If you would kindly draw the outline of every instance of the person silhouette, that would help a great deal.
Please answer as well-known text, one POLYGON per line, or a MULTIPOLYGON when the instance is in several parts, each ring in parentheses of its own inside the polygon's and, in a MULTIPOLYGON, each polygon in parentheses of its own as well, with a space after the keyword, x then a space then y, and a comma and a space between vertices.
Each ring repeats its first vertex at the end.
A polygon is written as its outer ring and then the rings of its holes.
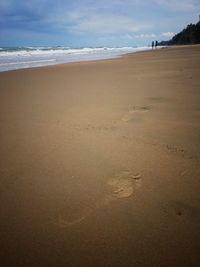
POLYGON ((155 47, 156 49, 158 45, 158 41, 156 39, 155 43, 155 47))
POLYGON ((154 41, 152 41, 152 49, 154 49, 154 41))

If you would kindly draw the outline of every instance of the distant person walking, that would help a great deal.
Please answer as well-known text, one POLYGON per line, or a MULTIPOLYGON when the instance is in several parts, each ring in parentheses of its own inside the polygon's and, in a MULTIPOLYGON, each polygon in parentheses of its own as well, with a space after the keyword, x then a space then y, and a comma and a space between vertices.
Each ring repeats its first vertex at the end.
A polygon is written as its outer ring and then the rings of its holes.
POLYGON ((152 41, 152 49, 154 49, 154 41, 152 41))
POLYGON ((158 41, 156 39, 155 43, 155 47, 156 49, 158 45, 158 41))

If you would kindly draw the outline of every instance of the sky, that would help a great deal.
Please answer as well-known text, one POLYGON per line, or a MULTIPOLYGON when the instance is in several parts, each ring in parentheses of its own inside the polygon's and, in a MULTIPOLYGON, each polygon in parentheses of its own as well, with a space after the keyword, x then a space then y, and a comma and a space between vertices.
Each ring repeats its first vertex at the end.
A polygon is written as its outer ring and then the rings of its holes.
POLYGON ((170 39, 189 24, 198 22, 200 11, 200 0, 0 0, 0 46, 56 46, 85 47, 91 46, 95 47, 104 46, 142 46, 150 44, 154 40, 166 40, 170 39))

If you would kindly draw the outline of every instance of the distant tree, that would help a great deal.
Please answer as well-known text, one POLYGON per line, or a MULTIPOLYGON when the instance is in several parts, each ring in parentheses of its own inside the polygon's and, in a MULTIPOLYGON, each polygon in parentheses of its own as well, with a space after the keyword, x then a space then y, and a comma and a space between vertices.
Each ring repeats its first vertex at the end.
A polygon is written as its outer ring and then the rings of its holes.
POLYGON ((171 40, 167 41, 163 41, 159 42, 159 45, 178 45, 195 44, 200 44, 200 22, 196 23, 198 24, 191 24, 187 25, 187 27, 173 37, 171 40))

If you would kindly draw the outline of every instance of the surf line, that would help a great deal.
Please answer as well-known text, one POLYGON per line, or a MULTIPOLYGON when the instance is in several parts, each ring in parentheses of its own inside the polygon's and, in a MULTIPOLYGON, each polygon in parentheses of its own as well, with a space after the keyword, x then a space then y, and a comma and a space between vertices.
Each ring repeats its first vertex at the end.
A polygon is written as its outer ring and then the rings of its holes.
POLYGON ((32 61, 20 62, 16 62, 4 63, 0 64, 0 66, 13 65, 25 64, 30 63, 36 63, 45 62, 49 62, 56 61, 56 59, 51 59, 47 60, 42 60, 32 61))

